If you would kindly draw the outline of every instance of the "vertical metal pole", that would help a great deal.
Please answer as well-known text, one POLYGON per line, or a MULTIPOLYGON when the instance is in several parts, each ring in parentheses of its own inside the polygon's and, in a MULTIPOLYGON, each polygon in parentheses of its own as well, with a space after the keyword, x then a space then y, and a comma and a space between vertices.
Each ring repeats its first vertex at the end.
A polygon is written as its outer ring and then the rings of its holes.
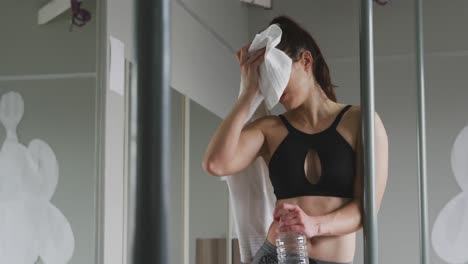
POLYGON ((184 95, 184 181, 183 186, 184 190, 183 203, 183 212, 184 217, 183 232, 183 264, 190 264, 190 110, 191 112, 190 103, 190 98, 184 95))
POLYGON ((96 68, 97 72, 96 85, 96 100, 95 104, 96 110, 96 122, 95 153, 97 182, 96 191, 97 196, 96 207, 96 230, 95 234, 96 240, 95 253, 96 251, 95 263, 104 263, 104 249, 105 227, 104 223, 105 193, 105 183, 104 179, 105 173, 104 167, 105 155, 105 120, 107 81, 108 78, 107 73, 107 44, 108 37, 107 24, 107 0, 102 0, 97 2, 96 3, 96 12, 97 28, 96 37, 97 41, 96 58, 96 68))
POLYGON ((227 241, 226 246, 227 246, 226 250, 227 254, 226 255, 226 264, 232 264, 233 262, 232 255, 233 257, 232 246, 232 242, 233 236, 232 238, 233 220, 233 216, 231 208, 232 204, 232 202, 230 196, 229 191, 226 191, 228 200, 227 207, 228 212, 227 231, 227 241))
POLYGON ((378 248, 377 221, 375 201, 375 171, 374 138, 374 58, 373 35, 373 11, 372 0, 361 0, 360 21, 360 77, 361 81, 362 135, 363 149, 364 171, 364 252, 364 263, 369 264, 378 264, 378 248))
POLYGON ((426 184, 427 180, 426 169, 426 148, 425 99, 424 72, 424 57, 423 34, 423 0, 417 0, 416 5, 417 43, 416 41, 417 67, 418 101, 418 122, 417 126, 418 136, 418 183, 419 200, 420 226, 420 247, 421 255, 420 257, 421 263, 425 264, 429 263, 428 248, 428 228, 427 221, 428 217, 427 208, 427 188, 426 184))
POLYGON ((137 161, 135 185, 135 221, 132 251, 132 264, 159 264, 168 263, 167 217, 168 213, 168 182, 170 165, 169 161, 170 153, 170 122, 170 30, 170 0, 159 0, 157 1, 136 1, 136 19, 137 77, 137 121, 137 161))

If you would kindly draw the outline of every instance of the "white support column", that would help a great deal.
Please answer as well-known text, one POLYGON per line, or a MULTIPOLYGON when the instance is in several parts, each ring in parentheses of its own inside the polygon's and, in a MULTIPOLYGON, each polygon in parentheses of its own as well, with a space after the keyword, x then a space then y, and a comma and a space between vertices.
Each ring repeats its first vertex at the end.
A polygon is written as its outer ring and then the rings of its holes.
POLYGON ((430 260, 429 251, 428 209, 427 186, 427 163, 426 136, 426 122, 425 85, 424 52, 423 12, 423 0, 417 0, 416 3, 416 62, 417 72, 417 91, 418 121, 417 125, 418 153, 418 177, 419 209, 419 216, 420 224, 419 228, 420 236, 420 264, 429 264, 430 260))

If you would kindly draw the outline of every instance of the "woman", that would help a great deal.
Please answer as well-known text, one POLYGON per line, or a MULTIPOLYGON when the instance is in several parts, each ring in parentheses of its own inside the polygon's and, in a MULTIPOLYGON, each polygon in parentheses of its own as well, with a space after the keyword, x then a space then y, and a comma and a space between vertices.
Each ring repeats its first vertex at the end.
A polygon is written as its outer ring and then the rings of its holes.
MULTIPOLYGON (((282 39, 277 48, 285 52, 293 61, 290 79, 280 101, 287 111, 279 116, 268 116, 257 119, 243 127, 252 100, 258 91, 258 66, 263 62, 264 48, 258 51, 250 57, 247 57, 248 44, 238 51, 237 56, 241 68, 244 90, 232 110, 216 131, 207 148, 203 165, 206 172, 214 176, 231 175, 244 169, 258 157, 262 157, 268 165, 270 177, 277 200, 276 208, 266 241, 257 253, 253 263, 277 263, 275 245, 275 239, 278 232, 289 231, 303 232, 308 237, 308 254, 311 264, 340 263, 352 263, 355 251, 355 234, 362 226, 363 171, 361 135, 360 107, 337 103, 328 67, 314 39, 299 25, 287 16, 280 16, 273 19, 270 24, 277 23, 283 31, 282 39)), ((388 146, 386 131, 377 113, 375 119, 376 191, 376 204, 379 209, 387 180, 388 146)))

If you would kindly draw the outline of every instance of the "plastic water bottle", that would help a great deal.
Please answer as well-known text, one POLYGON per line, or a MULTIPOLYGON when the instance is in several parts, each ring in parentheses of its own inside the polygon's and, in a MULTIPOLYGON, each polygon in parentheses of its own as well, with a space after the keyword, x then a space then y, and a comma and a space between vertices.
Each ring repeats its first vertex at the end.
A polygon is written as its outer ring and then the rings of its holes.
POLYGON ((277 235, 276 241, 276 245, 278 260, 278 264, 309 264, 308 252, 307 247, 307 239, 305 235, 300 233, 290 232, 282 232, 277 235))

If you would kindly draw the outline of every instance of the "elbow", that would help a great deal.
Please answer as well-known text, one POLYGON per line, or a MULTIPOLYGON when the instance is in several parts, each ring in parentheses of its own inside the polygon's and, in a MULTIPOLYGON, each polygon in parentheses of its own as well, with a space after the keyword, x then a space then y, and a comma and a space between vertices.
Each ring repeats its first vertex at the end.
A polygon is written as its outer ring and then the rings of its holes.
POLYGON ((350 221, 349 229, 346 233, 346 234, 351 233, 355 233, 359 231, 363 228, 363 216, 360 214, 353 217, 352 224, 350 221))
MULTIPOLYGON (((355 219, 355 228, 354 232, 356 232, 364 228, 364 220, 365 216, 362 201, 361 199, 356 199, 355 204, 356 202, 357 211, 355 219)), ((378 201, 378 202, 375 209, 376 209, 376 216, 377 218, 378 214, 380 207, 380 201, 378 201)))
POLYGON ((202 166, 203 170, 208 174, 212 176, 223 176, 222 170, 221 170, 220 166, 218 166, 216 162, 215 162, 210 159, 205 159, 204 161, 203 159, 202 166))
POLYGON ((353 232, 356 232, 362 229, 363 227, 364 212, 361 201, 357 200, 359 201, 356 201, 357 211, 355 218, 355 227, 353 232))
POLYGON ((360 216, 355 227, 354 233, 355 232, 356 232, 360 231, 363 227, 363 225, 362 216, 360 216))

